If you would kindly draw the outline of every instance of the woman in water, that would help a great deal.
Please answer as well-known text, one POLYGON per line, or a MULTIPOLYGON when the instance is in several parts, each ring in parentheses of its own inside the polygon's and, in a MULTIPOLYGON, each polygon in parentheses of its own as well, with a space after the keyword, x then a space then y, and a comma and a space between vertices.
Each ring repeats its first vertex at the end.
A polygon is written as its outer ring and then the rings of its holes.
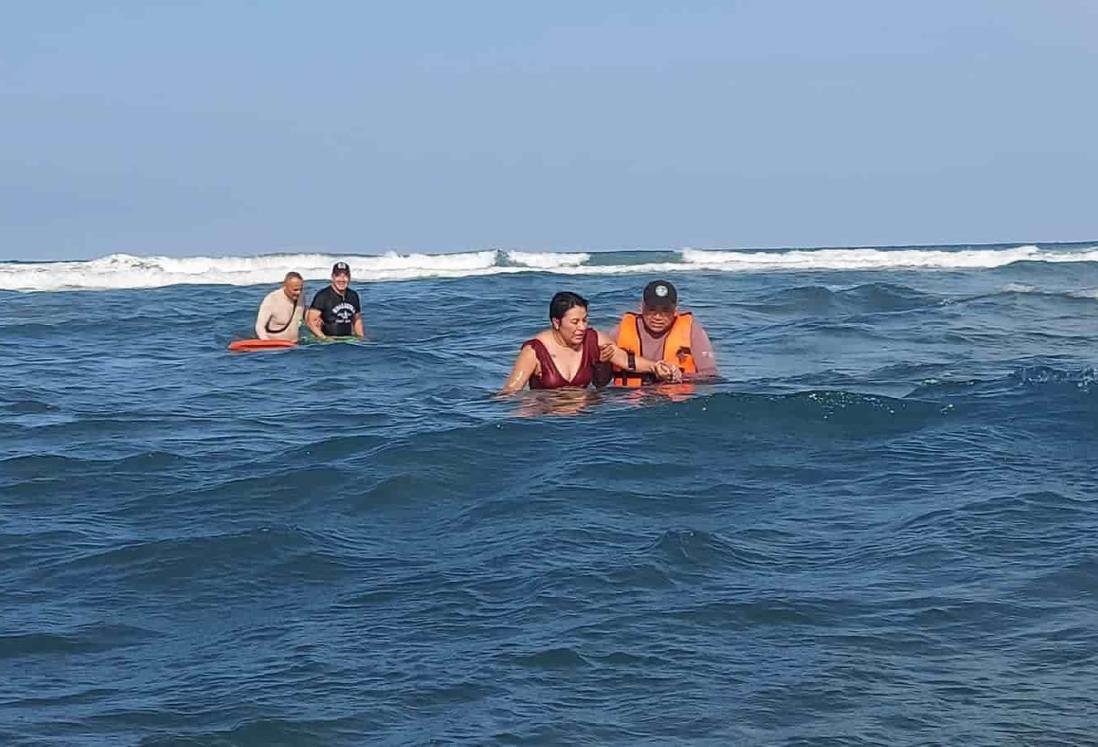
POLYGON ((579 295, 569 292, 558 292, 552 298, 549 309, 551 326, 523 344, 512 371, 501 393, 511 393, 520 390, 529 383, 531 389, 555 389, 569 387, 584 388, 596 382, 596 368, 602 358, 621 368, 640 373, 651 373, 664 382, 679 380, 681 375, 677 368, 664 362, 655 362, 622 350, 608 337, 588 326, 588 301, 579 295))

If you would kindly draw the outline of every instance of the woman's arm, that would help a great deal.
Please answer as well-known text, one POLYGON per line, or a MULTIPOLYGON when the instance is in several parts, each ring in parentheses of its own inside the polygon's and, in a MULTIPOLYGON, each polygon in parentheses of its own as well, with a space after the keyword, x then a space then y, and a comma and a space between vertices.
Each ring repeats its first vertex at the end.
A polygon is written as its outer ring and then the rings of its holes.
POLYGON ((526 386, 531 376, 537 374, 539 366, 536 354, 531 346, 527 345, 523 347, 517 357, 513 368, 503 388, 500 390, 500 394, 510 394, 521 390, 526 386))
POLYGON ((612 364, 618 368, 638 373, 651 373, 663 381, 681 381, 681 370, 662 361, 652 361, 639 355, 632 356, 632 362, 628 352, 618 346, 607 336, 599 332, 599 347, 611 346, 613 351, 609 359, 612 364))

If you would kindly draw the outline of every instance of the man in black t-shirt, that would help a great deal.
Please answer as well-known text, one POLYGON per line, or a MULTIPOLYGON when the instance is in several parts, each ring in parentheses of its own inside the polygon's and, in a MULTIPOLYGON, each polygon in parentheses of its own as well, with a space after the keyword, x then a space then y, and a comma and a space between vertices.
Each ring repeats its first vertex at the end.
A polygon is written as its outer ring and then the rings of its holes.
POLYGON ((364 337, 360 300, 358 294, 349 288, 350 276, 350 267, 344 262, 338 262, 332 267, 331 284, 315 294, 306 317, 306 324, 313 334, 322 339, 332 336, 349 336, 364 337))

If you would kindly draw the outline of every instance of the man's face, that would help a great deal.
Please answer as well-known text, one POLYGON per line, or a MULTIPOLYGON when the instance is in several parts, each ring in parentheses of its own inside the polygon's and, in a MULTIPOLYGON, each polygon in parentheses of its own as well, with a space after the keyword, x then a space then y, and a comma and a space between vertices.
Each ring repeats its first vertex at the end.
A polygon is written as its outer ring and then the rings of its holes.
POLYGON ((303 290, 303 280, 296 278, 291 278, 284 281, 283 286, 284 293, 292 302, 296 302, 300 297, 303 290))
POLYGON ((641 314, 644 325, 650 333, 657 336, 662 334, 670 328, 674 321, 677 308, 675 306, 650 308, 646 306, 642 310, 641 314))
POLYGON ((341 293, 345 292, 349 284, 350 278, 349 273, 341 273, 333 274, 331 280, 332 285, 337 291, 341 293))

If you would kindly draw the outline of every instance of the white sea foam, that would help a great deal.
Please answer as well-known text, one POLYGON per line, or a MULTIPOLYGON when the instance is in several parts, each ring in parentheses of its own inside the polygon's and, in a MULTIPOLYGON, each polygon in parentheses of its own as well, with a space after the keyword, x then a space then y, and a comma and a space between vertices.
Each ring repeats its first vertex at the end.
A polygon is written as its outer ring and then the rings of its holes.
POLYGON ((452 254, 386 254, 382 255, 276 254, 255 256, 191 257, 140 256, 115 254, 89 261, 31 263, 0 263, 0 290, 47 291, 70 289, 150 288, 181 284, 219 284, 246 285, 278 283, 289 270, 300 272, 308 281, 327 278, 334 261, 348 261, 356 282, 392 281, 436 277, 458 277, 539 271, 565 275, 662 274, 693 271, 728 272, 918 269, 974 269, 999 267, 1018 261, 1061 262, 1098 262, 1098 247, 1069 250, 1044 249, 1031 245, 1010 248, 948 249, 799 249, 775 251, 680 250, 675 261, 645 262, 644 252, 602 255, 603 263, 591 264, 592 254, 487 250, 452 254))
POLYGON ((586 253, 556 253, 546 252, 540 253, 516 251, 506 251, 505 256, 507 261, 513 265, 544 270, 551 270, 566 267, 576 267, 590 260, 590 255, 586 253))
POLYGON ((874 249, 870 248, 793 250, 778 252, 711 251, 687 249, 682 251, 684 262, 713 269, 769 270, 858 270, 920 268, 939 269, 993 268, 1024 260, 1045 259, 1037 246, 1030 245, 1008 249, 937 250, 933 249, 874 249))
POLYGON ((430 255, 426 254, 363 256, 307 254, 262 255, 253 257, 191 257, 181 258, 117 254, 89 261, 37 263, 0 263, 0 288, 12 290, 33 290, 149 288, 180 284, 215 284, 245 285, 278 283, 290 270, 300 272, 308 281, 329 277, 332 265, 337 261, 346 261, 351 265, 353 277, 360 280, 401 280, 435 276, 450 277, 489 273, 497 267, 497 252, 490 250, 470 253, 430 255))

